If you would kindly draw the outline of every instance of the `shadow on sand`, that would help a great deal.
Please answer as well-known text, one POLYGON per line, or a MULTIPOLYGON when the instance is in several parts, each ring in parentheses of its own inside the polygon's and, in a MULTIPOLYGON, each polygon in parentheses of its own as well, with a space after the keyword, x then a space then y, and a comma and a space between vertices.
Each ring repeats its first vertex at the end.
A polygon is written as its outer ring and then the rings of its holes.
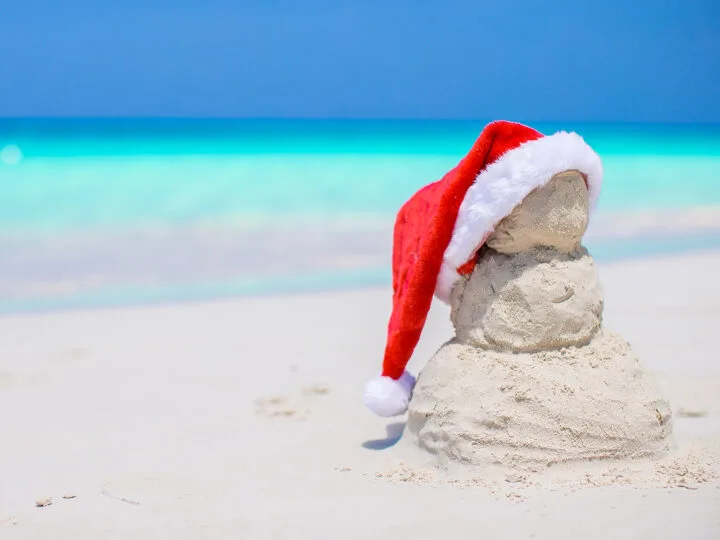
POLYGON ((386 425, 387 437, 383 439, 371 440, 367 441, 362 444, 363 447, 370 450, 382 450, 390 447, 396 444, 402 436, 406 424, 403 422, 398 423, 394 423, 386 425))

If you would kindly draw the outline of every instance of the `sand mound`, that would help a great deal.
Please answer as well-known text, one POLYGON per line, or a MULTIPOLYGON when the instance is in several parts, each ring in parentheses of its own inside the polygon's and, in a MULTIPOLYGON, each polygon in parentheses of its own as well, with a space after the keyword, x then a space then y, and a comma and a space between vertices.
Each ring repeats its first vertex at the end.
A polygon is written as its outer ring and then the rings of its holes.
POLYGON ((578 248, 570 254, 551 248, 535 248, 529 251, 510 256, 488 250, 484 253, 470 278, 461 282, 454 288, 451 298, 452 311, 451 316, 459 342, 481 348, 509 351, 531 352, 589 343, 602 324, 603 293, 593 260, 584 248, 578 248))
POLYGON ((662 456, 668 449, 672 423, 670 408, 625 341, 606 330, 601 330, 586 347, 519 354, 482 350, 455 342, 444 345, 421 372, 410 403, 408 423, 401 443, 416 446, 428 452, 440 466, 454 462, 486 469, 494 466, 517 470, 535 471, 553 464, 589 460, 621 459, 662 456))
POLYGON ((496 472, 512 480, 553 467, 553 472, 582 462, 584 472, 596 465, 613 463, 623 469, 630 463, 650 462, 669 458, 672 424, 671 408, 624 339, 602 328, 603 292, 592 258, 580 243, 588 222, 588 196, 583 177, 573 170, 554 177, 550 183, 532 192, 495 230, 482 249, 472 275, 455 286, 450 297, 451 315, 457 338, 442 347, 421 371, 409 406, 407 426, 399 445, 440 470, 481 474, 484 479, 496 472))

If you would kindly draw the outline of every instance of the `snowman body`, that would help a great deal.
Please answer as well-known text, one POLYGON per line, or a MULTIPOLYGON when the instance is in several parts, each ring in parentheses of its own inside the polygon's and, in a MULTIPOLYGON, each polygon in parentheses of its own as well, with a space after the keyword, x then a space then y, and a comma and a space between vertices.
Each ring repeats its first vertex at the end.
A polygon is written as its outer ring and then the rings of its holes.
POLYGON ((672 421, 669 405, 626 341, 602 327, 603 292, 593 260, 581 243, 588 224, 588 192, 583 175, 570 169, 554 176, 549 182, 531 192, 494 230, 486 240, 472 274, 455 284, 450 297, 451 317, 457 336, 442 347, 421 371, 408 408, 409 417, 402 443, 421 449, 441 464, 500 465, 530 469, 578 460, 618 459, 660 455, 669 449, 672 421))

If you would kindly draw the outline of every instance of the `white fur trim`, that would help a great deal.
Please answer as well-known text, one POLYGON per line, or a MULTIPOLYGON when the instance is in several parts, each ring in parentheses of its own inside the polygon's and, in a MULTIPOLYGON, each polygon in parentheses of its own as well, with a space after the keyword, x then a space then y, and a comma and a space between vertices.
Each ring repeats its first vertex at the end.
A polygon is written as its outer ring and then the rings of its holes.
POLYGON ((454 285, 461 277, 457 270, 444 261, 443 261, 437 280, 435 294, 438 299, 447 304, 450 304, 450 296, 454 285))
MULTIPOLYGON (((527 142, 503 155, 484 169, 467 192, 460 207, 450 242, 444 253, 443 268, 457 269, 468 261, 499 222, 510 214, 517 205, 533 190, 545 184, 556 174, 569 170, 578 170, 588 176, 590 210, 594 209, 600 192, 603 175, 602 163, 599 157, 577 133, 559 132, 553 135, 527 142)), ((460 277, 456 271, 454 276, 449 271, 440 269, 435 294, 441 299, 449 297, 449 292, 460 277)))
POLYGON ((401 415, 406 412, 415 382, 415 377, 410 373, 405 371, 400 378, 396 380, 386 376, 378 376, 369 381, 366 385, 363 399, 366 406, 375 414, 382 417, 389 417, 401 415))

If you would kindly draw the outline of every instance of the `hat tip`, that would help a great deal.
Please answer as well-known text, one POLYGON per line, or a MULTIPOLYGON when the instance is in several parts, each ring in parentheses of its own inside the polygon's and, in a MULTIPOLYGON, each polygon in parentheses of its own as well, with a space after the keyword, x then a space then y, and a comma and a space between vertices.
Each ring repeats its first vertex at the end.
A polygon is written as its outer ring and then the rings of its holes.
POLYGON ((389 417, 398 416, 404 414, 407 410, 412 393, 416 380, 414 376, 405 370, 399 379, 394 379, 387 376, 379 376, 372 379, 366 384, 363 399, 365 406, 378 416, 385 417, 389 417))

